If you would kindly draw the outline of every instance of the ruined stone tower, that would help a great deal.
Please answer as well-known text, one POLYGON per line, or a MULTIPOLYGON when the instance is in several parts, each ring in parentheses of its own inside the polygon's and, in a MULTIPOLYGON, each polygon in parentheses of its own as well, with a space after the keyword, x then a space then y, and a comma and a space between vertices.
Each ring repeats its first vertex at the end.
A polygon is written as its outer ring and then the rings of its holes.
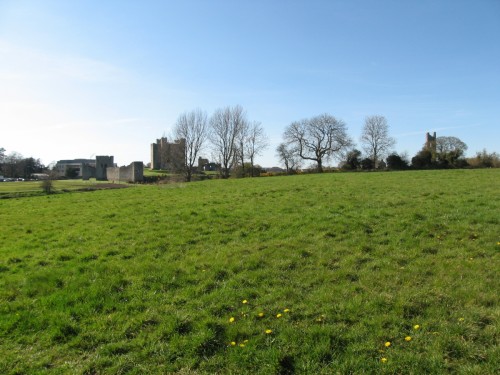
POLYGON ((183 169, 186 164, 185 156, 186 144, 185 139, 176 140, 172 143, 168 142, 167 137, 162 137, 161 139, 157 139, 156 143, 151 144, 151 169, 155 170, 162 169, 160 170, 177 171, 183 169))
POLYGON ((427 131, 426 136, 425 149, 432 152, 434 155, 436 152, 436 132, 434 132, 432 136, 427 131))

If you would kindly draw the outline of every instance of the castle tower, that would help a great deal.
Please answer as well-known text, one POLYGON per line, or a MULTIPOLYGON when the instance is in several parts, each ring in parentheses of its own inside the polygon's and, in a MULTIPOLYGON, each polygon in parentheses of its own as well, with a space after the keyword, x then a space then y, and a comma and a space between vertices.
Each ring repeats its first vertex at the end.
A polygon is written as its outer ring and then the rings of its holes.
POLYGON ((96 167, 95 174, 96 180, 107 180, 107 173, 106 169, 109 167, 113 167, 114 165, 114 157, 112 156, 96 156, 96 167))
POLYGON ((156 170, 163 170, 176 171, 182 169, 186 165, 185 157, 186 141, 183 139, 176 140, 170 144, 165 136, 160 139, 156 139, 156 143, 151 144, 151 169, 156 170))
POLYGON ((434 154, 436 153, 436 141, 437 137, 436 136, 436 132, 434 132, 432 136, 427 131, 426 136, 425 149, 426 149, 430 151, 434 154))
POLYGON ((151 168, 152 170, 156 170, 161 169, 159 152, 160 140, 158 139, 156 143, 151 144, 151 168))

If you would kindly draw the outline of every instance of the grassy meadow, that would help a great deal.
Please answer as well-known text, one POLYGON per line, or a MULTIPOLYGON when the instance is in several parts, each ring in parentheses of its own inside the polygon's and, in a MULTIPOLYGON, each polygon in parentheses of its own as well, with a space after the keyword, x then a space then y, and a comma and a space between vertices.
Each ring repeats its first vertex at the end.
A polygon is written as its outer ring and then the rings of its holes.
POLYGON ((218 180, 181 184, 135 186, 125 189, 78 192, 0 200, 0 374, 125 374, 168 373, 191 374, 305 374, 390 373, 413 374, 432 373, 495 374, 500 370, 499 323, 500 169, 364 173, 341 173, 233 180, 218 180))
MULTIPOLYGON (((41 195, 46 195, 41 186, 42 181, 24 181, 20 182, 0 182, 0 199, 5 199, 41 195)), ((85 181, 81 180, 53 180, 53 186, 56 192, 64 192, 80 190, 92 190, 99 189, 100 186, 109 185, 108 181, 97 181, 94 179, 85 181)), ((116 186, 118 183, 114 183, 116 186)))

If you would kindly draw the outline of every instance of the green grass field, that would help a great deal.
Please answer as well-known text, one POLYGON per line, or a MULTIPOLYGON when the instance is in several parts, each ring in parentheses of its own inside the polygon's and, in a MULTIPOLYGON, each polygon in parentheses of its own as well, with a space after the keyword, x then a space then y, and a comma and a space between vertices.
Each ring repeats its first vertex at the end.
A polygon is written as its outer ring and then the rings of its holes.
POLYGON ((372 173, 341 173, 233 180, 217 180, 183 184, 156 185, 0 200, 0 374, 72 373, 81 374, 151 373, 208 374, 312 374, 383 373, 414 374, 433 373, 496 374, 500 368, 499 323, 500 169, 372 173))
MULTIPOLYGON (((46 195, 41 187, 41 181, 25 181, 21 182, 0 182, 0 199, 32 196, 41 195, 46 195)), ((101 184, 109 185, 108 181, 97 181, 93 179, 85 181, 76 179, 74 180, 53 180, 54 193, 81 190, 87 190, 98 189, 101 184)))

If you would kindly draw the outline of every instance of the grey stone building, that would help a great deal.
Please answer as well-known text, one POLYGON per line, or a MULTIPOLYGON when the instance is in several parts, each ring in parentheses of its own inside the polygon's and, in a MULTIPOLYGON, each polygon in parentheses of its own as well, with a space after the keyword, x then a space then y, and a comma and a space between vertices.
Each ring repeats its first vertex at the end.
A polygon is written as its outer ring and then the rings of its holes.
POLYGON ((185 139, 174 140, 174 142, 168 142, 166 136, 156 140, 156 143, 151 144, 151 169, 156 170, 179 171, 185 167, 186 163, 185 157, 186 147, 186 143, 185 139))

